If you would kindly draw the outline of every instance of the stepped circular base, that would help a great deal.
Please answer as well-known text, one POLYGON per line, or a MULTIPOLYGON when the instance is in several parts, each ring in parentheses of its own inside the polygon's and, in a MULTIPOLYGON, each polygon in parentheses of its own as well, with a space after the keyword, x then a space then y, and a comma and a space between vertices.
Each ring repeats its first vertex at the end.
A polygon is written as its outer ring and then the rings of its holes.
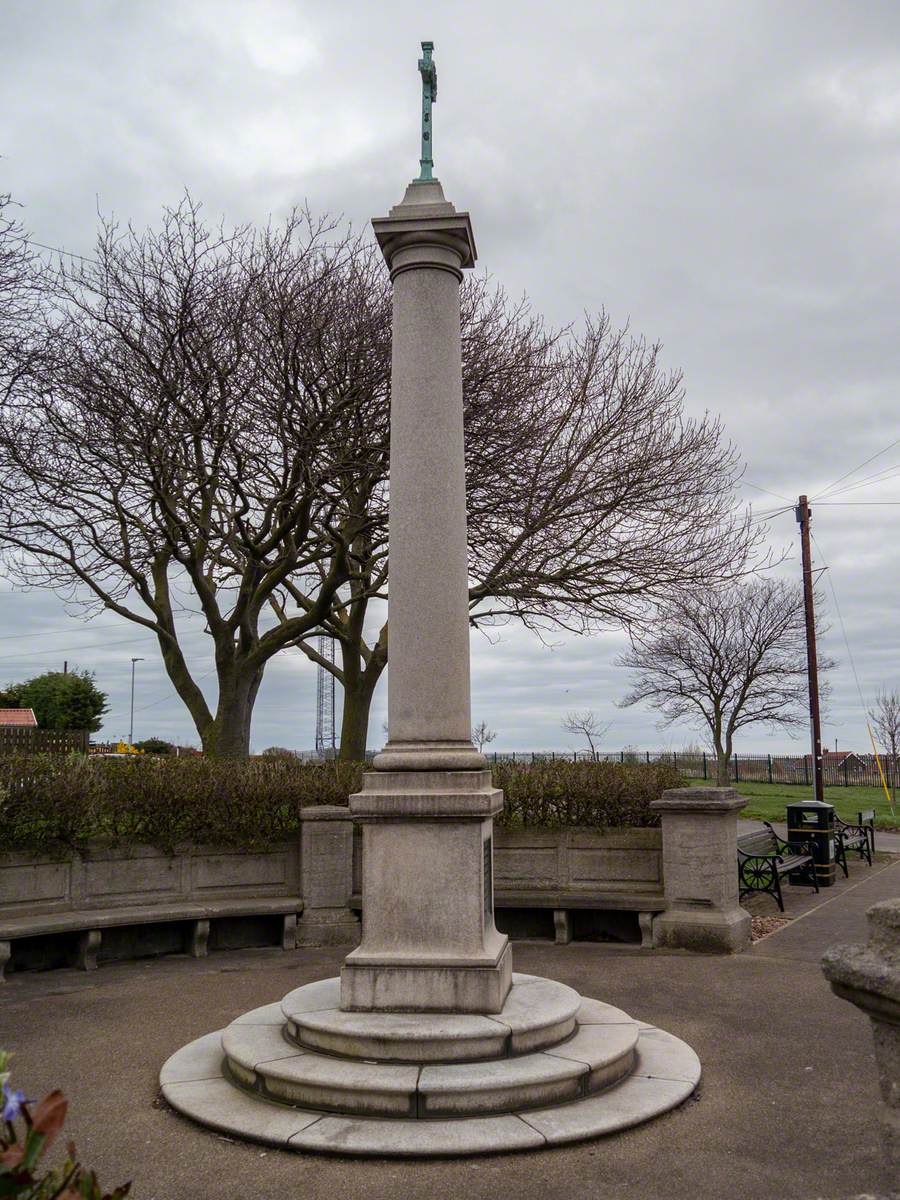
POLYGON ((327 979, 298 988, 281 1001, 288 1037, 303 1048, 359 1059, 412 1063, 465 1061, 497 1058, 534 1051, 557 1043, 574 1033, 581 998, 572 988, 551 980, 517 973, 501 1013, 487 1015, 471 1014, 350 1012, 340 1010, 340 978, 327 979))
MULTIPOLYGON (((290 993, 283 1002, 247 1012, 224 1030, 204 1036, 175 1052, 159 1075, 164 1097, 178 1112, 224 1133, 292 1150, 379 1156, 455 1156, 529 1149, 605 1135, 646 1121, 678 1105, 693 1092, 701 1075, 698 1057, 686 1043, 652 1026, 639 1024, 621 1010, 536 977, 515 976, 519 996, 509 1012, 523 1037, 558 1025, 566 992, 576 999, 570 1032, 539 1048, 513 1049, 513 1029, 508 1025, 494 1057, 462 1062, 458 1054, 443 1060, 364 1059, 357 1054, 364 1041, 351 1039, 354 1054, 327 1053, 297 1040, 297 1031, 336 1029, 330 1018, 307 1024, 312 1013, 331 1013, 337 980, 325 980, 290 993)), ((501 1019, 405 1014, 342 1014, 357 1019, 402 1017, 403 1024, 385 1024, 389 1052, 412 1043, 433 1050, 441 1039, 454 1038, 451 1022, 501 1019)), ((352 1036, 364 1040, 364 1028, 356 1026, 352 1036)), ((469 1050, 480 1036, 472 1033, 469 1050)))

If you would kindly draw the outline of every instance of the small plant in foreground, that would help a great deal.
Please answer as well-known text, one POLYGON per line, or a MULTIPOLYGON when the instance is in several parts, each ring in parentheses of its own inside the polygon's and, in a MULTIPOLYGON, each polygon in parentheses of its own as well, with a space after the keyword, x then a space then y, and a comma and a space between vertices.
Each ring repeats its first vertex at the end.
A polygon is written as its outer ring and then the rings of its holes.
POLYGON ((130 1182, 109 1193, 103 1193, 94 1172, 88 1172, 76 1160, 75 1146, 70 1141, 64 1166, 41 1173, 40 1161, 60 1131, 65 1119, 68 1103, 61 1091, 56 1090, 48 1094, 32 1112, 23 1092, 11 1087, 7 1053, 0 1050, 0 1086, 2 1090, 2 1126, 0 1130, 0 1197, 16 1200, 123 1200, 130 1193, 130 1182))

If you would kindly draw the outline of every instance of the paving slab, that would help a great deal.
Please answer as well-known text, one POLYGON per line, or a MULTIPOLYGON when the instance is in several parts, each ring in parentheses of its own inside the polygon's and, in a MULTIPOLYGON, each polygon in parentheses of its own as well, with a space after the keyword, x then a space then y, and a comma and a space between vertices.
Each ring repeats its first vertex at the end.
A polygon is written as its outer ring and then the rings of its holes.
POLYGON ((222 1051, 227 1058, 249 1071, 253 1071, 260 1064, 288 1058, 295 1058, 309 1053, 299 1047, 288 1042, 283 1035, 282 1026, 270 1025, 247 1025, 235 1022, 224 1030, 221 1039, 222 1051))
POLYGON ((574 1030, 576 1017, 582 998, 572 989, 556 981, 524 974, 513 973, 513 986, 501 1012, 491 1017, 510 1030, 510 1053, 522 1053, 553 1043, 574 1030))
POLYGON ((629 1072, 634 1064, 636 1046, 638 1042, 639 1030, 636 1022, 600 1025, 586 1025, 579 1028, 574 1036, 561 1045, 547 1050, 545 1054, 585 1064, 589 1073, 585 1090, 592 1091, 607 1087, 629 1072))
MULTIPOLYGON (((243 1138, 249 1137, 266 1145, 284 1146, 303 1129, 319 1120, 322 1114, 264 1102, 239 1089, 223 1078, 209 1080, 168 1084, 163 1090, 164 1098, 180 1113, 221 1132, 243 1138)), ((198 1196, 214 1194, 212 1188, 219 1186, 211 1181, 208 1193, 198 1187, 194 1194, 198 1196)))
POLYGON ((642 1028, 637 1045, 636 1061, 633 1076, 662 1080, 679 1081, 696 1085, 701 1077, 701 1063, 695 1051, 683 1041, 656 1027, 642 1028))
POLYGON ((577 1012, 576 1017, 578 1025, 609 1024, 635 1024, 634 1018, 619 1008, 593 998, 584 997, 577 1012))
POLYGON ((222 1046, 222 1031, 214 1031, 182 1047, 169 1058, 163 1065, 160 1072, 160 1084, 202 1080, 220 1077, 223 1057, 222 1046))
POLYGON ((397 1122, 361 1120, 337 1116, 324 1117, 291 1138, 291 1147, 319 1153, 387 1157, 401 1157, 409 1155, 443 1157, 450 1151, 454 1156, 477 1155, 487 1152, 506 1153, 545 1146, 543 1135, 518 1117, 511 1115, 451 1121, 421 1121, 397 1122))
POLYGON ((490 1017, 468 1014, 427 1014, 427 1021, 417 1020, 417 1014, 343 1012, 335 1008, 305 1012, 290 1011, 288 1026, 289 1034, 305 1046, 331 1053, 361 1058, 388 1061, 439 1061, 451 1057, 474 1059, 493 1057, 503 1053, 509 1037, 509 1029, 490 1017))
POLYGON ((346 1060, 314 1053, 307 1054, 260 1064, 256 1070, 257 1076, 269 1094, 288 1103, 308 1108, 335 1109, 360 1115, 405 1117, 414 1115, 419 1066, 346 1060))
POLYGON ((237 1017, 233 1023, 243 1025, 274 1025, 280 1027, 285 1023, 280 1001, 255 1008, 237 1017))
POLYGON ((587 1063, 555 1057, 547 1053, 537 1053, 519 1057, 481 1063, 428 1065, 422 1069, 418 1085, 419 1101, 423 1116, 455 1116, 477 1112, 494 1112, 573 1100, 582 1094, 583 1081, 589 1070, 587 1063))
POLYGON ((538 1131, 551 1146, 618 1132, 674 1107, 686 1099, 694 1089, 694 1084, 681 1081, 650 1079, 646 1077, 632 1077, 617 1084, 615 1088, 572 1104, 520 1113, 521 1119, 538 1131))
POLYGON ((327 978, 299 986, 286 994, 280 1001, 281 1021, 297 1014, 340 1008, 341 976, 332 976, 327 978))

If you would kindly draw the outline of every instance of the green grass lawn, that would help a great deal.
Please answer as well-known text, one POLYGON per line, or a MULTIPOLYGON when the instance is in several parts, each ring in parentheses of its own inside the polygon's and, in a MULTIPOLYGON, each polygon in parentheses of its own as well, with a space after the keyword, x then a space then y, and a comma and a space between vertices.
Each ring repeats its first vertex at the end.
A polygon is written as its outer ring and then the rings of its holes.
MULTIPOLYGON (((741 813, 741 817, 773 821, 785 821, 785 804, 812 799, 812 789, 798 785, 773 784, 742 781, 733 785, 741 795, 748 798, 747 806, 741 813)), ((900 828, 900 796, 898 796, 898 818, 892 817, 887 799, 882 788, 868 787, 825 787, 825 801, 834 805, 837 815, 845 821, 855 821, 859 811, 875 808, 876 828, 889 829, 900 828)), ((688 780, 689 785, 714 786, 712 781, 688 780)))

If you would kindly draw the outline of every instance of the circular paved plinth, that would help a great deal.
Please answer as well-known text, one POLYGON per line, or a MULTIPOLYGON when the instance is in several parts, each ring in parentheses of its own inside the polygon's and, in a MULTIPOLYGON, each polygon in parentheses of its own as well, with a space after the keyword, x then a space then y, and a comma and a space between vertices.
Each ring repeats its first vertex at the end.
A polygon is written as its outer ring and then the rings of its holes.
MULTIPOLYGON (((325 980, 290 993, 280 1005, 271 1004, 244 1014, 224 1030, 204 1036, 173 1054, 159 1076, 165 1099, 181 1113, 222 1132, 287 1149, 355 1155, 404 1156, 451 1156, 521 1150, 606 1135, 646 1121, 678 1105, 693 1092, 700 1077, 700 1061, 688 1045, 664 1031, 638 1023, 621 1010, 595 1000, 582 1000, 570 989, 535 977, 517 976, 517 985, 528 1003, 509 1012, 520 1016, 519 1033, 549 1028, 558 1020, 564 991, 577 999, 570 1032, 552 1044, 512 1051, 512 1026, 507 1025, 498 1055, 464 1062, 457 1055, 444 1061, 365 1060, 355 1055, 327 1053, 295 1040, 298 1019, 305 1032, 310 1014, 338 1011, 330 1007, 336 980, 325 980), (540 995, 548 997, 543 1022, 538 1017, 540 995), (330 1006, 303 1012, 303 1005, 322 1001, 330 1006)), ((388 1048, 412 1042, 430 1048, 452 1034, 450 1022, 496 1019, 380 1014, 402 1018, 403 1025, 388 1026, 388 1048)), ((374 1014, 343 1014, 371 1020, 374 1014)))

